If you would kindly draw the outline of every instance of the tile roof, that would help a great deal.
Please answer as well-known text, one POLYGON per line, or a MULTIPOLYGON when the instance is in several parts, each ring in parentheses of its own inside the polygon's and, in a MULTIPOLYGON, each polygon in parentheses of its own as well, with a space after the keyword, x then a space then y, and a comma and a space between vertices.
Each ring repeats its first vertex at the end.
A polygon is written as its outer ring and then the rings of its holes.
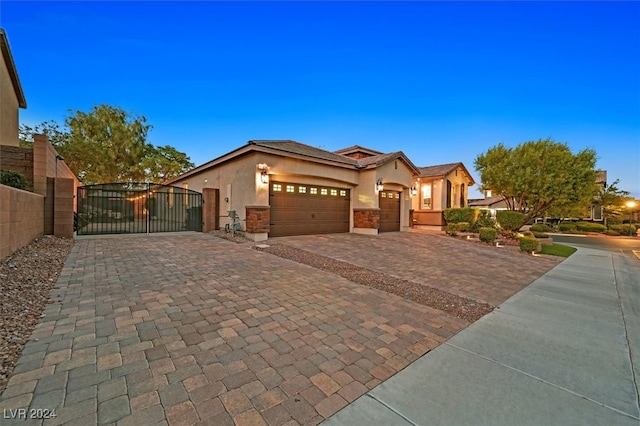
POLYGON ((334 153, 343 155, 347 155, 351 153, 361 152, 373 155, 375 155, 383 154, 382 152, 368 148, 358 145, 354 145, 349 147, 344 148, 334 151, 334 153))
POLYGON ((290 140, 252 140, 248 142, 251 145, 273 149, 288 153, 301 155, 319 159, 352 165, 356 167, 358 166, 358 161, 349 157, 337 154, 321 149, 290 140))
POLYGON ((9 44, 8 39, 4 30, 0 28, 0 50, 10 77, 15 94, 18 100, 18 106, 23 109, 27 107, 26 100, 18 75, 9 44))
POLYGON ((465 167, 459 162, 455 163, 451 163, 447 164, 424 167, 419 167, 418 169, 420 173, 420 177, 434 177, 445 176, 459 166, 465 167))
POLYGON ((475 200, 469 200, 469 206, 490 206, 497 203, 502 202, 504 201, 502 197, 487 197, 487 198, 475 200))

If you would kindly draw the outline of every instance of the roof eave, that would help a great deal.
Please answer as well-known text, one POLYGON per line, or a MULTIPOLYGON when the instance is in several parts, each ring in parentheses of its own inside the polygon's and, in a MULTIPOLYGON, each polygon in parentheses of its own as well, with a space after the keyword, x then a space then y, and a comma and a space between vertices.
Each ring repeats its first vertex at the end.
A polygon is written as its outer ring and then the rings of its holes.
POLYGON ((0 48, 6 65, 8 69, 9 74, 18 102, 19 108, 26 109, 27 105, 25 96, 22 88, 11 52, 6 34, 4 30, 0 29, 0 48))

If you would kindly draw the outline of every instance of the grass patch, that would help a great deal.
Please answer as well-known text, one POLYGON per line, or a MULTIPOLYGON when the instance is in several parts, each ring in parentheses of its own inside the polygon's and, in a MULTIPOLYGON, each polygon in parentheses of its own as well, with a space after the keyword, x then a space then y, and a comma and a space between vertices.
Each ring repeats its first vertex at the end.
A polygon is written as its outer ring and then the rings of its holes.
POLYGON ((568 246, 559 244, 555 244, 551 245, 542 245, 542 249, 541 253, 551 255, 564 257, 568 257, 574 253, 577 249, 573 247, 568 246))

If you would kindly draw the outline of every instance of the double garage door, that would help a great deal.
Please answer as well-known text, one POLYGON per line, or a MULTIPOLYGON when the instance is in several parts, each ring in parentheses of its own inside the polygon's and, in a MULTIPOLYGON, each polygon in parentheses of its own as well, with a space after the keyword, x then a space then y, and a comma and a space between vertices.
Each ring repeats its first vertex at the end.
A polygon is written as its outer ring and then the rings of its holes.
POLYGON ((341 233, 349 232, 350 210, 350 190, 341 188, 313 185, 279 182, 271 181, 270 186, 270 237, 311 234, 341 233))

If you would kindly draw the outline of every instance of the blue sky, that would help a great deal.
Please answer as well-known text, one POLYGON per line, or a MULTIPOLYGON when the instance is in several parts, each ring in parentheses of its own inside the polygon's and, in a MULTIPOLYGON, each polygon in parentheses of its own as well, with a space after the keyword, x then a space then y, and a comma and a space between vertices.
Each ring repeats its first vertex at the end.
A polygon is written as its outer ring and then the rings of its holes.
POLYGON ((619 178, 621 187, 640 199, 640 2, 224 2, 97 2, 1 1, 0 24, 7 33, 29 107, 21 112, 21 123, 32 125, 52 119, 62 124, 71 110, 89 111, 95 104, 110 104, 146 117, 153 127, 148 140, 155 145, 171 145, 188 154, 196 166, 255 139, 291 139, 332 151, 356 144, 386 152, 403 150, 418 167, 460 161, 479 179, 472 163, 478 154, 501 142, 508 146, 548 137, 568 144, 574 152, 590 147, 598 152, 598 167, 608 170, 609 182, 619 178))

